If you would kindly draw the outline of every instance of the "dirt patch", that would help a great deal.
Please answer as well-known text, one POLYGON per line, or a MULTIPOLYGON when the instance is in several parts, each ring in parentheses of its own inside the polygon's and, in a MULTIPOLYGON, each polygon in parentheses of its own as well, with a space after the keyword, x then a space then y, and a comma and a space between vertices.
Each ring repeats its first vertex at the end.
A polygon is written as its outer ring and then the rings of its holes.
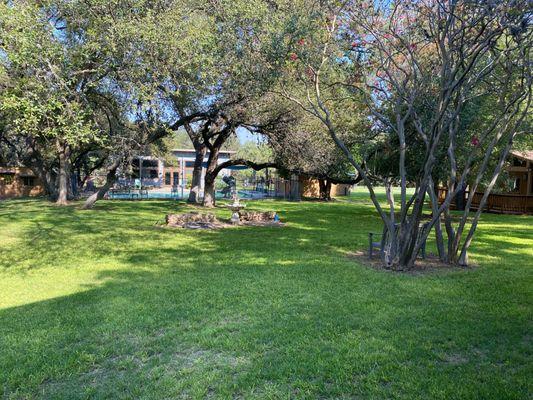
POLYGON ((452 354, 446 354, 444 358, 444 363, 447 364, 455 366, 465 364, 469 362, 469 359, 461 354, 458 354, 454 353, 452 354))
POLYGON ((374 258, 369 258, 368 253, 363 251, 357 251, 348 254, 348 258, 356 260, 359 263, 372 269, 418 275, 416 274, 422 274, 443 271, 462 271, 474 268, 477 266, 472 265, 467 268, 464 268, 448 264, 440 261, 438 257, 432 254, 428 254, 425 259, 418 258, 413 269, 408 271, 398 271, 392 270, 383 265, 379 255, 374 255, 374 258))
POLYGON ((191 368, 196 367, 202 369, 207 369, 225 367, 236 367, 248 363, 247 359, 243 357, 239 357, 229 353, 202 349, 187 349, 174 353, 172 359, 172 363, 182 368, 191 368))

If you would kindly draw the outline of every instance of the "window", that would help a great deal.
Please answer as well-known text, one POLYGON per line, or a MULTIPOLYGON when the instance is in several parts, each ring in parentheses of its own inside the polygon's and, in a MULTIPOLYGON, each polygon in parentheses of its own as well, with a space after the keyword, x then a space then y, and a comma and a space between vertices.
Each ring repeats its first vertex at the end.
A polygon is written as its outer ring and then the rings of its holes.
POLYGON ((194 168, 194 161, 186 161, 185 163, 185 167, 188 168, 194 168))
POLYGON ((516 157, 514 157, 513 160, 513 166, 522 167, 526 167, 526 161, 518 158, 516 157))
POLYGON ((14 174, 4 173, 2 174, 0 174, 0 181, 2 181, 5 185, 9 185, 13 184, 14 180, 14 174))
POLYGON ((157 160, 143 160, 142 166, 144 167, 142 168, 158 168, 159 164, 159 161, 157 160))
POLYGON ((35 177, 27 176, 22 176, 21 178, 24 186, 35 186, 35 177))
MULTIPOLYGON (((142 161, 142 165, 143 169, 154 168, 158 168, 159 166, 159 160, 157 159, 147 159, 143 158, 142 161)), ((138 170, 141 160, 140 158, 133 158, 132 160, 132 164, 133 168, 137 168, 138 170)))
MULTIPOLYGON (((143 168, 142 171, 142 179, 155 179, 159 178, 158 170, 156 169, 149 169, 143 168)), ((132 177, 136 179, 141 177, 140 170, 136 168, 132 168, 132 177)))
POLYGON ((171 179, 171 173, 169 172, 165 172, 165 185, 170 185, 171 179))

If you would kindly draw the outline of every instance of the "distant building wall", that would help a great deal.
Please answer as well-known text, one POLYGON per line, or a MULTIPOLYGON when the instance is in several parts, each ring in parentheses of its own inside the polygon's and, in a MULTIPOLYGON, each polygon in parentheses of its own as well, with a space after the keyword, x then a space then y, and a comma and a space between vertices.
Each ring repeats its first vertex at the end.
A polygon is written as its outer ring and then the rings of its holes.
MULTIPOLYGON (((163 186, 174 186, 184 184, 189 184, 191 181, 194 167, 195 157, 195 149, 175 149, 171 151, 173 155, 177 160, 176 166, 165 166, 163 173, 163 186)), ((233 151, 220 151, 218 162, 219 164, 229 160, 235 152, 233 151)), ((220 177, 232 174, 229 169, 223 169, 220 173, 220 177)), ((201 186, 203 186, 206 169, 205 166, 202 170, 202 175, 201 186)), ((204 158, 204 163, 208 162, 209 155, 209 151, 204 158)))
MULTIPOLYGON (((305 177, 300 177, 300 188, 302 197, 316 198, 320 197, 320 188, 318 179, 305 177)), ((335 197, 340 196, 346 196, 350 194, 351 189, 352 185, 344 184, 332 184, 331 189, 331 196, 335 197)))
MULTIPOLYGON (((131 176, 120 178, 119 183, 127 185, 133 185, 136 179, 142 179, 142 186, 168 187, 173 186, 190 185, 194 168, 195 156, 195 149, 174 149, 170 151, 175 161, 166 164, 164 160, 150 156, 137 156, 133 158, 131 168, 131 176)), ((219 164, 229 160, 235 151, 220 151, 218 162, 219 164)), ((219 174, 221 177, 232 174, 230 169, 222 169, 219 174)), ((201 189, 203 189, 203 184, 206 168, 203 167, 202 172, 201 189)), ((208 151, 204 159, 204 164, 208 162, 209 153, 208 151)))
POLYGON ((514 187, 511 193, 525 195, 533 195, 533 151, 527 151, 523 152, 515 151, 511 153, 510 164, 507 168, 508 173, 510 178, 514 180, 514 187))
MULTIPOLYGON (((487 198, 483 211, 503 213, 522 213, 533 214, 533 150, 528 151, 511 151, 509 159, 509 164, 506 168, 507 173, 513 182, 513 187, 506 193, 490 193, 487 198)), ((450 205, 452 209, 456 208, 462 210, 467 198, 470 194, 468 188, 462 196, 456 196, 452 201, 450 205)), ((478 209, 484 194, 483 190, 473 193, 471 204, 472 209, 478 209)), ((442 204, 447 196, 448 188, 439 188, 439 203, 442 204)))
MULTIPOLYGON (((302 198, 320 198, 320 188, 318 179, 309 177, 302 175, 293 175, 288 179, 278 178, 273 180, 273 189, 276 197, 282 197, 294 200, 298 200, 302 198)), ((331 194, 333 197, 350 195, 352 185, 342 184, 332 184, 331 190, 331 194)))
POLYGON ((0 167, 0 199, 19 197, 37 196, 44 194, 42 183, 39 178, 35 175, 31 169, 23 167, 0 167))
POLYGON ((291 175, 291 177, 287 179, 283 178, 274 178, 272 183, 274 194, 273 192, 274 197, 278 197, 293 200, 301 200, 301 187, 299 177, 296 175, 291 175))

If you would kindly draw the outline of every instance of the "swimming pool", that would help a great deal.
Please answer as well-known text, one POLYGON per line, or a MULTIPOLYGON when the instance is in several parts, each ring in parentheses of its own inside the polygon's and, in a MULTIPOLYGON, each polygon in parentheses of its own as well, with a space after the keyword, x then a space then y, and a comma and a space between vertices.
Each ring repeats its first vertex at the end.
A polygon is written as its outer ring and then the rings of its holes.
POLYGON ((186 190, 185 191, 176 193, 156 191, 149 191, 141 196, 139 193, 108 193, 108 199, 113 200, 132 200, 155 199, 174 199, 179 200, 188 197, 190 191, 186 190))
MULTIPOLYGON (((150 190, 146 193, 140 196, 138 192, 128 193, 108 193, 108 199, 113 200, 132 200, 155 199, 171 199, 180 200, 188 198, 190 190, 184 189, 185 190, 174 193, 167 191, 150 190)), ((250 190, 239 190, 238 193, 239 197, 245 199, 260 199, 268 197, 268 193, 250 190)), ((217 191, 214 198, 221 199, 226 198, 223 192, 217 191)))

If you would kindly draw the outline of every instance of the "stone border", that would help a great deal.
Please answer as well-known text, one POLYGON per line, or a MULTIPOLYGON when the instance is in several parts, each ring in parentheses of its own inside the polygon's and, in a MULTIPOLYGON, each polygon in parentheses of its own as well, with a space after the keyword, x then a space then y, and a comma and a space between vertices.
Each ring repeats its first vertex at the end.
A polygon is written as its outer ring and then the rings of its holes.
POLYGON ((249 212, 246 215, 244 220, 237 224, 233 223, 229 220, 219 220, 214 214, 210 213, 188 212, 189 213, 175 214, 167 214, 165 218, 165 226, 173 228, 194 229, 216 229, 249 226, 259 227, 262 226, 284 226, 285 224, 274 219, 277 214, 274 212, 257 212, 253 214, 249 212))

